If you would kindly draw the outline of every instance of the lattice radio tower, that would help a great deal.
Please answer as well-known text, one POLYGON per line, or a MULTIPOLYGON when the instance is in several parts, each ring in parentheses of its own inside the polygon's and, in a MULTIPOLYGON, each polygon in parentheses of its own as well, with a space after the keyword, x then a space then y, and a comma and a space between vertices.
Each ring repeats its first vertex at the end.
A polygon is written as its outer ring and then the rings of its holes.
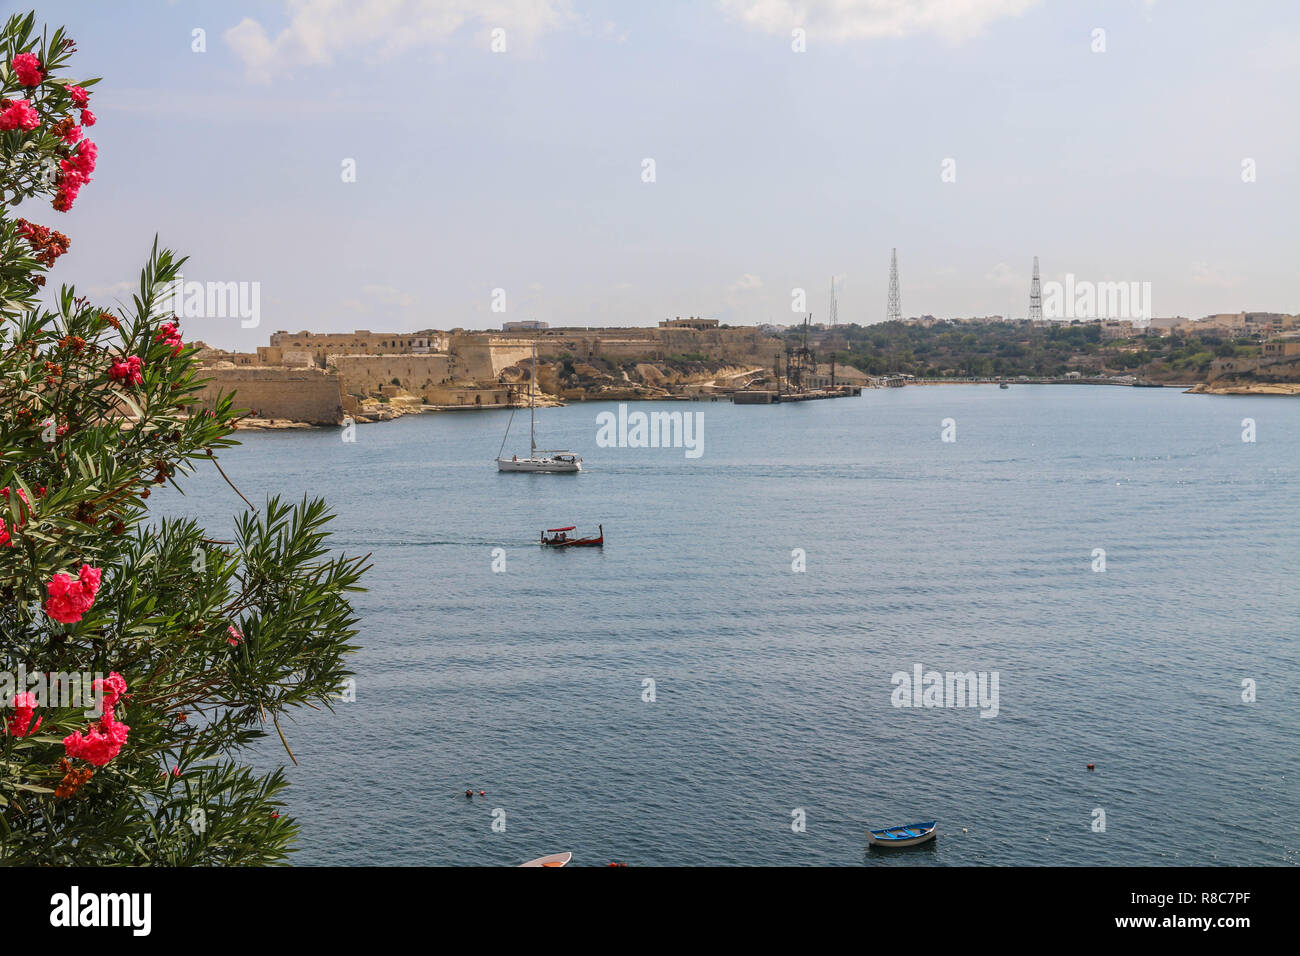
POLYGON ((1042 321, 1042 312, 1041 293, 1038 256, 1033 258, 1033 272, 1031 282, 1029 310, 1029 321, 1034 322, 1042 321))
POLYGON ((887 321, 901 321, 901 310, 899 294, 899 285, 897 265, 896 249, 891 249, 891 260, 887 321))
POLYGON ((835 290, 835 280, 833 276, 831 280, 830 295, 829 318, 829 328, 834 329, 837 323, 838 317, 838 311, 835 290))

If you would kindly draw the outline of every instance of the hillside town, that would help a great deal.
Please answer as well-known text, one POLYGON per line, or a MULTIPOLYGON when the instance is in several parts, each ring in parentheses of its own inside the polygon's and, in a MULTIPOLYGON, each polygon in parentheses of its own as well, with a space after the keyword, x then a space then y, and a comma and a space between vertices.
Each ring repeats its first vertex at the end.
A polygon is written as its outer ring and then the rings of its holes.
POLYGON ((201 399, 210 406, 219 394, 234 392, 250 426, 381 421, 412 412, 504 408, 529 402, 533 348, 537 351, 537 402, 550 403, 597 400, 719 399, 746 391, 787 388, 791 371, 781 363, 794 350, 810 357, 800 387, 868 387, 965 381, 1044 381, 1178 385, 1200 391, 1294 392, 1300 380, 1300 315, 1243 311, 1200 318, 1155 318, 1145 323, 1112 319, 1059 321, 988 317, 943 319, 928 315, 869 325, 814 324, 727 326, 717 320, 690 316, 662 320, 654 327, 593 328, 557 327, 534 321, 506 322, 500 331, 447 330, 322 332, 278 330, 254 352, 231 352, 200 345, 199 355, 208 381, 201 399))

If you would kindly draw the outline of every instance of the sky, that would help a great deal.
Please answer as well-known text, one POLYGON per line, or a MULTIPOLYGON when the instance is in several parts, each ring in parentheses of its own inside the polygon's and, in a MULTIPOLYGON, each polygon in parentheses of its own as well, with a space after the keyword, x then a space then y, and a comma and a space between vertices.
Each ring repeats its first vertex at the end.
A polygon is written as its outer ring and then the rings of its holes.
MULTIPOLYGON (((890 252, 897 248, 903 316, 1027 315, 1032 258, 1039 255, 1044 281, 1150 282, 1152 313, 1193 317, 1245 310, 1298 312, 1300 3, 1184 0, 623 0, 126 0, 109 4, 50 0, 36 7, 40 21, 66 25, 79 44, 71 72, 104 79, 92 92, 99 168, 67 215, 28 201, 18 213, 67 232, 73 244, 52 275, 107 304, 129 296, 153 239, 188 256, 188 281, 257 283, 261 302, 255 328, 233 317, 186 318, 186 338, 249 351, 278 329, 322 331, 499 328, 501 322, 535 319, 558 325, 646 325, 688 314, 748 325, 825 319, 833 280, 841 323, 885 320, 890 252)), ((31 7, 2 0, 5 15, 31 7)))

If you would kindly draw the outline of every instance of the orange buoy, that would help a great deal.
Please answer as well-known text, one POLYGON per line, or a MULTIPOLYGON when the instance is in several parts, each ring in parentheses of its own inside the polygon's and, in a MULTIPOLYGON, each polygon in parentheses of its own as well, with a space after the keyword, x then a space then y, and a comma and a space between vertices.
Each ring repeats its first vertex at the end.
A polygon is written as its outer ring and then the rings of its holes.
POLYGON ((1095 769, 1095 765, 1091 763, 1087 764, 1087 766, 1088 771, 1092 771, 1095 769))

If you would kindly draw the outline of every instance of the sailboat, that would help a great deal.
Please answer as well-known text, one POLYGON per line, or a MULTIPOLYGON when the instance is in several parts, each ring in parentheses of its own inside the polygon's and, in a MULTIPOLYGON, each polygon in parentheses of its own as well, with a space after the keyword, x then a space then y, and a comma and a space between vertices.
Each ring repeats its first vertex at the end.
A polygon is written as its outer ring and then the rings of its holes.
MULTIPOLYGON (((537 370, 537 350, 534 342, 530 380, 530 455, 526 459, 516 456, 506 459, 501 455, 510 430, 509 422, 497 459, 498 471, 503 472, 562 473, 576 473, 581 471, 582 459, 571 451, 540 449, 536 446, 535 413, 537 370)), ((512 410, 510 422, 514 418, 512 410)))

